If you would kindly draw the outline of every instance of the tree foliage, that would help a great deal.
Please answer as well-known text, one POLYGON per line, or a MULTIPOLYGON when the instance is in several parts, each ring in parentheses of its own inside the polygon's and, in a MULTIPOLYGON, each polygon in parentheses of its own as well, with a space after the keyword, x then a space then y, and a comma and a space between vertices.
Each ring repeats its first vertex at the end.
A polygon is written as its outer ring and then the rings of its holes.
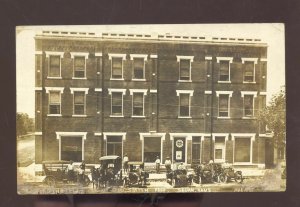
POLYGON ((273 96, 270 101, 268 106, 260 112, 260 121, 264 122, 267 126, 270 131, 272 131, 273 135, 273 139, 274 147, 277 148, 281 148, 285 146, 286 140, 286 101, 285 90, 281 88, 281 91, 273 96))
POLYGON ((30 118, 27 113, 17 113, 16 116, 16 130, 18 138, 19 136, 27 134, 28 132, 32 132, 34 129, 34 124, 33 119, 30 118))

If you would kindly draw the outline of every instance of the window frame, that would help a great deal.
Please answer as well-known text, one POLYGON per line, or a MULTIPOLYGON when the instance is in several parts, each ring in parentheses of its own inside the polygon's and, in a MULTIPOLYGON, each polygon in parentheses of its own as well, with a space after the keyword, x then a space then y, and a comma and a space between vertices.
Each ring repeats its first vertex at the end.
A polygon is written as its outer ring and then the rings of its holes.
POLYGON ((217 62, 219 65, 219 72, 218 79, 218 83, 231 83, 231 65, 233 62, 233 57, 217 57, 216 56, 217 62), (226 81, 220 80, 220 71, 221 61, 228 61, 228 81, 226 81))
POLYGON ((132 97, 132 116, 130 117, 139 118, 144 118, 145 116, 145 96, 147 95, 147 91, 149 90, 145 89, 128 89, 130 90, 130 94, 132 97), (133 114, 134 110, 133 111, 134 105, 134 94, 137 94, 135 93, 143 94, 143 114, 141 115, 135 115, 133 114))
POLYGON ((178 118, 192 118, 191 115, 191 96, 193 96, 194 90, 176 90, 176 91, 178 98, 178 118), (189 115, 187 116, 181 116, 180 111, 181 106, 180 103, 181 98, 180 97, 181 94, 188 94, 189 96, 189 115))
POLYGON ((177 55, 176 58, 177 56, 177 60, 179 68, 178 81, 181 82, 192 82, 191 71, 192 67, 192 63, 194 59, 194 56, 181 56, 177 55), (187 80, 182 80, 181 77, 181 60, 189 60, 189 79, 187 80))
POLYGON ((258 59, 259 58, 240 58, 242 59, 243 69, 243 83, 248 83, 252 84, 250 83, 255 84, 256 82, 255 76, 256 74, 256 66, 258 59), (248 62, 253 62, 253 81, 245 81, 245 63, 248 62))
POLYGON ((231 118, 230 114, 231 116, 230 111, 231 113, 230 106, 231 100, 233 92, 234 91, 216 91, 216 94, 218 98, 218 117, 216 118, 221 119, 229 119, 231 118), (228 116, 220 116, 219 112, 220 114, 219 108, 220 110, 220 98, 219 96, 222 95, 228 95, 228 116))
POLYGON ((148 56, 147 54, 130 54, 130 59, 132 62, 132 81, 146 81, 146 73, 145 75, 146 69, 146 63, 148 56), (134 61, 136 61, 133 59, 144 59, 143 64, 143 78, 135 78, 134 73, 135 65, 134 61))
POLYGON ((61 96, 63 93, 64 87, 45 87, 46 91, 47 94, 48 92, 48 111, 47 116, 62 116, 62 96, 61 96), (60 113, 58 114, 51 114, 50 111, 50 100, 51 92, 59 92, 60 98, 60 113))
POLYGON ((255 138, 256 134, 254 133, 232 133, 231 136, 232 136, 233 144, 233 164, 244 165, 254 164, 253 163, 253 158, 252 160, 253 154, 253 143, 255 140, 255 138), (250 140, 250 162, 235 162, 235 150, 236 146, 234 145, 236 145, 235 140, 237 138, 249 138, 250 140))
POLYGON ((126 139, 126 132, 103 132, 103 138, 105 142, 105 153, 107 156, 107 138, 110 136, 122 136, 122 156, 123 158, 124 150, 124 142, 126 139))
POLYGON ((124 69, 124 62, 126 59, 126 54, 108 54, 111 65, 111 73, 110 80, 124 80, 124 73, 123 75, 124 69), (121 70, 122 77, 120 78, 114 78, 113 75, 113 59, 115 58, 121 58, 121 64, 122 64, 121 69, 122 71, 121 70))
POLYGON ((124 99, 123 101, 124 97, 123 97, 126 93, 126 89, 115 89, 109 88, 108 90, 109 94, 111 97, 111 106, 110 117, 124 117, 124 109, 123 111, 124 103, 124 99), (121 115, 113 115, 112 112, 113 97, 113 93, 121 93, 122 95, 122 111, 121 115))
POLYGON ((73 74, 72 79, 87 79, 87 72, 86 65, 89 54, 88 52, 70 52, 73 63, 73 74), (76 77, 75 74, 75 59, 77 58, 81 58, 84 57, 84 62, 85 60, 84 67, 84 77, 76 77))
POLYGON ((86 94, 88 94, 88 92, 89 88, 70 88, 71 94, 73 94, 73 108, 72 117, 87 117, 86 112, 86 100, 87 102, 86 94), (75 114, 75 92, 84 92, 85 96, 84 97, 84 114, 75 114))
POLYGON ((50 51, 45 51, 46 57, 48 60, 48 64, 47 79, 62 79, 61 72, 62 59, 64 55, 64 52, 50 51), (50 66, 51 56, 57 56, 61 57, 59 59, 59 68, 60 72, 59 76, 50 76, 50 70, 51 70, 50 66))
POLYGON ((212 136, 214 144, 214 162, 219 163, 224 163, 226 160, 226 145, 228 140, 229 134, 227 133, 213 133, 213 136, 212 136), (216 159, 216 149, 222 149, 222 158, 220 159, 216 159), (222 144, 216 143, 216 137, 224 137, 224 144, 222 144))
POLYGON ((243 117, 241 118, 246 119, 251 119, 255 118, 255 98, 257 98, 257 91, 241 91, 241 96, 243 99, 243 117), (252 116, 246 116, 245 113, 245 95, 248 96, 252 96, 253 98, 252 102, 253 100, 252 107, 253 105, 252 112, 253 112, 252 116))

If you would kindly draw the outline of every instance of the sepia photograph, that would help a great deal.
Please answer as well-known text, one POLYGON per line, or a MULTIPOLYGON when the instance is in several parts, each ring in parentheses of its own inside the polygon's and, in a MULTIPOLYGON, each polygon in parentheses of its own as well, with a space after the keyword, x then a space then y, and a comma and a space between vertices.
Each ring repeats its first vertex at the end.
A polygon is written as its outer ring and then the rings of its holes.
POLYGON ((17 105, 16 124, 17 156, 17 193, 22 195, 33 194, 108 194, 153 193, 244 192, 281 192, 286 190, 286 103, 285 80, 285 26, 280 23, 258 24, 180 24, 136 25, 16 26, 16 71, 17 105))

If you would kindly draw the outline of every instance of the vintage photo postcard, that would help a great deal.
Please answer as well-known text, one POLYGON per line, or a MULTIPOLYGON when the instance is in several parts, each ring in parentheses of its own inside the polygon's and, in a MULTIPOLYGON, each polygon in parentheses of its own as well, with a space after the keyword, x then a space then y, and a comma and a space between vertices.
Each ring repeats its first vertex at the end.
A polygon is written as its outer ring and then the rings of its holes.
POLYGON ((16 28, 17 102, 17 189, 19 194, 85 194, 203 192, 255 192, 286 191, 286 132, 284 24, 189 24, 180 25, 42 26, 20 26, 16 28))

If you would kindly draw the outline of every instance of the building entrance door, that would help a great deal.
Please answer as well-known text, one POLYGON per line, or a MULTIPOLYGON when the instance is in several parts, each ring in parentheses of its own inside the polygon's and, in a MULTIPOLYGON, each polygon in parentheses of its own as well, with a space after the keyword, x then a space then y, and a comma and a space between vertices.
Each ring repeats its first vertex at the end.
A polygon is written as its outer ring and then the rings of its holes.
POLYGON ((186 155, 185 157, 186 151, 186 139, 183 137, 174 137, 173 148, 173 160, 176 162, 184 162, 185 164, 186 160, 186 155))

